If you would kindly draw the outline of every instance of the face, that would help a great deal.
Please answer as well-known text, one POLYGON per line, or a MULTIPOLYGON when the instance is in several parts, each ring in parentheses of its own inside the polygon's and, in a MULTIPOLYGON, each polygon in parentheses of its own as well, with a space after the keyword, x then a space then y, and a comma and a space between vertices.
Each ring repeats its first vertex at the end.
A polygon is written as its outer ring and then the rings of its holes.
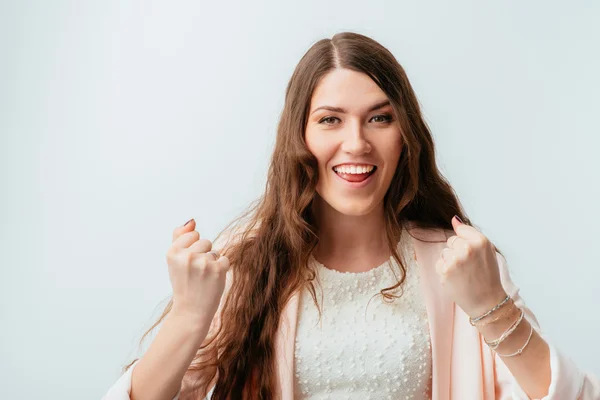
POLYGON ((341 68, 333 70, 323 77, 313 93, 305 135, 305 141, 308 148, 318 161, 318 177, 317 192, 321 198, 333 208, 342 214, 356 216, 365 215, 382 206, 384 197, 388 189, 397 166, 402 147, 400 128, 386 95, 367 74, 341 68))

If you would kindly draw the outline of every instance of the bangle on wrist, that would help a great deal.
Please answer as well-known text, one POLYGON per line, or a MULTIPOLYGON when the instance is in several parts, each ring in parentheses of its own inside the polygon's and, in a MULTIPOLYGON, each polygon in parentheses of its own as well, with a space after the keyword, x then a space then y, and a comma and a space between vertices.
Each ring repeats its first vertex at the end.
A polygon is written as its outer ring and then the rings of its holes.
POLYGON ((496 352, 499 356, 504 357, 511 357, 516 356, 521 354, 528 345, 533 335, 533 325, 530 325, 530 333, 527 340, 524 345, 515 352, 513 353, 507 354, 503 354, 496 352))
POLYGON ((518 318, 499 338, 489 342, 485 341, 488 346, 492 349, 495 350, 508 336, 514 332, 523 319, 524 317, 524 313, 522 309, 520 313, 520 314, 518 318))
POLYGON ((476 322, 480 321, 481 320, 491 314, 497 310, 505 304, 511 299, 510 295, 507 295, 503 300, 491 309, 483 314, 477 317, 469 319, 472 326, 473 325, 474 326, 476 322))
POLYGON ((472 324, 475 326, 479 328, 481 328, 488 325, 488 324, 493 323, 505 317, 511 313, 514 310, 515 306, 514 302, 511 302, 511 306, 509 308, 505 308, 501 310, 499 314, 494 318, 489 320, 485 319, 482 321, 472 324))

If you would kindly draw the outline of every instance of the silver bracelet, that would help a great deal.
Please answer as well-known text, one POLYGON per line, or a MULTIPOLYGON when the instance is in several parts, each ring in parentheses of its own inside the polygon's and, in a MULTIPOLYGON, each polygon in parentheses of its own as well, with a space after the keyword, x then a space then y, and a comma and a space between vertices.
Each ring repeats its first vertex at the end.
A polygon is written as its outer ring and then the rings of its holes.
POLYGON ((524 314, 523 310, 520 310, 521 312, 518 319, 500 336, 500 338, 494 340, 489 342, 486 341, 486 344, 491 348, 495 350, 508 336, 514 332, 523 319, 524 315, 524 314))
POLYGON ((510 357, 520 355, 524 350, 529 343, 532 337, 533 333, 533 325, 531 325, 530 333, 528 338, 524 345, 518 350, 516 352, 509 354, 501 354, 496 352, 496 354, 497 354, 502 357, 510 357))
POLYGON ((471 325, 474 325, 475 323, 489 315, 498 309, 510 300, 510 295, 507 295, 505 299, 504 299, 490 310, 478 317, 474 318, 469 318, 471 325))

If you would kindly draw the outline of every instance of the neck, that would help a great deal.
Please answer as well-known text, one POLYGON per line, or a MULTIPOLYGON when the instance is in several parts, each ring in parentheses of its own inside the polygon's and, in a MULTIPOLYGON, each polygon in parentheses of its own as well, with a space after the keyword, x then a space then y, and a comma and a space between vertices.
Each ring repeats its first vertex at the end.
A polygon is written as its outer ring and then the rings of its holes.
POLYGON ((313 254, 318 261, 330 268, 343 271, 356 272, 367 270, 383 263, 390 257, 390 250, 387 243, 383 202, 367 215, 353 216, 343 214, 334 209, 317 195, 313 205, 313 210, 318 228, 319 242, 313 254))

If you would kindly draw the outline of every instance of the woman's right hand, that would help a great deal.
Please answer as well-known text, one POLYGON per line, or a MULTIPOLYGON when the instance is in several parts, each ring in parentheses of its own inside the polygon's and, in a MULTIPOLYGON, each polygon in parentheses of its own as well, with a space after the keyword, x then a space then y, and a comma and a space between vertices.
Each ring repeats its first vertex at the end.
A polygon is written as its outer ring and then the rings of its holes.
POLYGON ((173 298, 172 313, 188 317, 198 321, 211 321, 217 310, 226 284, 226 274, 230 266, 228 258, 212 251, 212 242, 206 239, 200 239, 200 234, 195 230, 196 224, 192 218, 186 225, 176 228, 173 233, 173 241, 166 255, 171 283, 173 290, 173 298))

